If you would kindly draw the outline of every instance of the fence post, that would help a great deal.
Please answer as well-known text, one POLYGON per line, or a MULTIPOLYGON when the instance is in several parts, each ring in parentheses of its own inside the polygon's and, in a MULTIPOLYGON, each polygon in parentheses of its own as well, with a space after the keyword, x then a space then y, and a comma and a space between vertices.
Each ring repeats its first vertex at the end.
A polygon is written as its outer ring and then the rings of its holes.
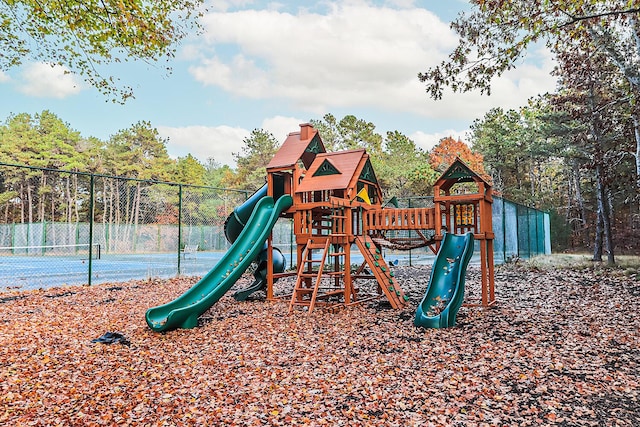
POLYGON ((90 188, 89 195, 90 193, 89 203, 89 245, 88 268, 88 286, 91 286, 92 282, 92 271, 93 249, 93 236, 94 214, 94 176, 93 172, 90 176, 90 188))
POLYGON ((46 221, 44 217, 42 219, 41 246, 43 246, 43 247, 42 253, 44 254, 46 250, 44 247, 46 246, 46 240, 47 236, 46 229, 46 221))
POLYGON ((178 187, 179 189, 178 194, 179 198, 178 203, 178 233, 177 256, 177 270, 179 276, 181 273, 181 248, 180 248, 182 240, 182 195, 183 187, 180 183, 178 187))
POLYGON ((506 248, 506 240, 507 242, 506 235, 506 206, 504 197, 499 199, 502 201, 502 221, 503 253, 503 263, 506 263, 507 259, 506 254, 507 253, 506 248))
MULTIPOLYGON (((411 248, 409 248, 409 267, 413 267, 413 261, 411 257, 411 248)), ((411 208, 411 197, 410 197, 406 200, 408 200, 407 206, 410 210, 411 208)), ((411 237, 414 236, 411 234, 411 230, 409 230, 409 241, 411 241, 411 237)))
POLYGON ((515 211, 516 234, 516 254, 519 259, 521 256, 520 239, 519 234, 520 236, 520 229, 521 227, 520 222, 519 209, 519 205, 514 203, 515 211))
POLYGON ((531 214, 529 206, 526 206, 527 210, 527 249, 529 252, 529 256, 528 254, 527 259, 531 258, 531 214))
POLYGON ((540 246, 540 238, 539 221, 539 217, 541 213, 537 210, 534 211, 535 214, 536 228, 536 255, 540 255, 541 253, 540 246))

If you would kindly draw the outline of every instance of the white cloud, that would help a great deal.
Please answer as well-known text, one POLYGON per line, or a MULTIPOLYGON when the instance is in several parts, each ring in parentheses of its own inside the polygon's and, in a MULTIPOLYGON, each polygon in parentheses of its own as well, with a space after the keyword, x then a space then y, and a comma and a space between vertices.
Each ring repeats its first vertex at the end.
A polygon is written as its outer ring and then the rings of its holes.
MULTIPOLYGON (((190 153, 204 164, 210 158, 214 158, 216 162, 235 167, 235 163, 232 153, 237 153, 241 151, 244 139, 250 136, 251 130, 236 127, 222 126, 211 127, 207 126, 194 126, 178 127, 158 126, 158 131, 161 137, 169 139, 167 146, 168 153, 172 158, 183 157, 190 153)), ((269 132, 277 139, 279 143, 283 143, 289 133, 299 131, 299 125, 307 121, 293 117, 275 116, 263 120, 260 128, 269 132)), ((468 143, 467 138, 468 129, 464 130, 448 129, 440 132, 428 133, 419 131, 408 135, 416 144, 420 148, 427 151, 437 145, 442 138, 452 137, 468 143)))
POLYGON ((230 45, 237 47, 236 51, 225 57, 223 49, 217 49, 217 55, 190 69, 194 76, 204 84, 218 86, 237 95, 261 98, 272 97, 288 98, 306 110, 318 104, 333 106, 370 105, 372 98, 379 102, 414 80, 424 65, 425 57, 444 58, 442 52, 453 47, 455 42, 446 25, 426 9, 397 9, 374 7, 366 4, 338 5, 333 2, 327 15, 300 11, 297 15, 271 10, 249 10, 231 13, 211 13, 204 18, 205 39, 210 45, 224 47, 230 45))
POLYGON ((241 55, 236 55, 228 65, 216 57, 202 60, 202 65, 195 67, 191 67, 190 71, 195 78, 207 85, 216 85, 235 95, 239 95, 249 98, 263 98, 272 95, 265 90, 269 85, 267 73, 256 67, 253 61, 248 59, 241 55), (212 76, 215 76, 215 83, 212 82, 212 76))
MULTIPOLYGON (((191 154, 204 164, 209 158, 214 158, 216 162, 235 167, 235 162, 232 153, 241 152, 244 139, 250 136, 251 130, 236 127, 224 126, 194 126, 178 127, 158 126, 158 131, 161 137, 168 138, 167 150, 170 156, 176 158, 191 154)), ((291 117, 276 116, 264 119, 260 128, 271 133, 279 143, 283 143, 288 134, 299 130, 299 124, 306 122, 304 120, 291 117)))
POLYGON ((441 139, 449 137, 462 140, 463 142, 468 143, 467 137, 468 129, 460 131, 451 129, 429 134, 419 131, 407 136, 415 142, 416 146, 426 151, 430 150, 439 143, 441 139))
POLYGON ((210 157, 220 164, 235 165, 232 153, 240 151, 244 139, 250 135, 250 131, 241 128, 226 126, 222 125, 213 127, 203 126, 169 127, 160 125, 157 129, 161 137, 170 139, 167 145, 167 150, 170 156, 174 157, 183 157, 190 153, 204 164, 210 157))
POLYGON ((5 83, 10 81, 11 80, 8 74, 7 74, 1 70, 0 71, 0 83, 5 83))
POLYGON ((289 133, 299 131, 300 129, 299 125, 308 121, 291 117, 277 116, 265 119, 264 119, 261 127, 272 134, 281 144, 285 140, 289 133))
POLYGON ((203 84, 221 88, 233 95, 253 99, 283 99, 300 111, 321 115, 339 108, 373 108, 381 112, 402 112, 430 118, 456 118, 469 121, 482 116, 492 107, 514 108, 525 104, 531 96, 553 89, 556 80, 548 75, 553 65, 550 56, 536 54, 533 59, 495 81, 491 97, 477 93, 447 94, 442 101, 432 101, 425 92, 425 86, 417 80, 417 73, 440 63, 457 44, 457 37, 442 20, 426 9, 413 6, 411 1, 396 1, 397 8, 376 6, 364 1, 328 2, 325 15, 300 8, 296 13, 280 12, 277 8, 209 13, 203 18, 206 46, 202 46, 201 57, 208 51, 215 51, 190 68, 190 73, 203 84))
POLYGON ((18 90, 22 93, 29 96, 43 98, 55 98, 62 99, 80 92, 83 86, 74 74, 70 73, 66 67, 58 66, 54 66, 44 63, 32 63, 25 66, 22 71, 21 80, 18 86, 18 90))

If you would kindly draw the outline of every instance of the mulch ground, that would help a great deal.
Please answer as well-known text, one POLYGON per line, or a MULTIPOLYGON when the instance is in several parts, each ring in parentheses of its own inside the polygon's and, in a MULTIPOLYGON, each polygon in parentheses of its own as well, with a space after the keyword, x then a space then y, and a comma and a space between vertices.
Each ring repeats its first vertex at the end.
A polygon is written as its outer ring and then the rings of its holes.
MULTIPOLYGON (((411 299, 407 310, 393 310, 383 301, 371 302, 330 313, 317 309, 309 316, 300 311, 287 316, 287 304, 258 301, 237 302, 227 295, 203 315, 198 328, 154 334, 145 324, 145 309, 172 300, 194 284, 194 279, 153 280, 0 294, 0 424, 9 426, 176 425, 221 426, 226 425, 433 426, 640 426, 640 280, 621 270, 594 269, 537 271, 509 264, 496 270, 497 307, 489 309, 461 307, 455 328, 426 330, 412 326, 415 308, 427 288, 429 267, 398 267, 395 274, 411 299), (110 345, 91 342, 108 331, 121 333, 124 339, 110 345)), ((471 267, 466 278, 469 297, 478 297, 479 271, 471 267)))

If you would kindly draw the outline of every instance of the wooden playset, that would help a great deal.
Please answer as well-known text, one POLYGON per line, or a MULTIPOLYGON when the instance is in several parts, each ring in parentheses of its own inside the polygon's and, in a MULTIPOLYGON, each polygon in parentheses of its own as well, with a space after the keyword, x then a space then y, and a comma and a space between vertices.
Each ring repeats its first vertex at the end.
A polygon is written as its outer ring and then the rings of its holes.
POLYGON ((289 301, 289 313, 299 306, 306 307, 309 314, 317 306, 334 307, 355 304, 384 296, 393 308, 398 309, 405 307, 408 299, 382 255, 382 247, 404 249, 428 245, 435 254, 446 230, 455 233, 472 232, 480 245, 480 257, 482 276, 482 297, 479 305, 489 306, 495 303, 494 284, 492 215, 491 211, 492 195, 491 186, 459 160, 455 161, 434 185, 434 208, 403 208, 383 207, 381 190, 368 155, 364 149, 327 153, 319 133, 309 124, 301 124, 299 132, 290 133, 279 150, 267 166, 267 195, 276 199, 286 193, 293 198, 293 205, 282 214, 292 219, 298 260, 297 271, 279 273, 273 272, 271 235, 267 241, 267 300, 276 300, 273 287, 276 280, 286 276, 297 276, 289 301), (377 292, 365 294, 358 288, 359 279, 376 279, 377 292), (351 250, 355 246, 361 253, 365 261, 352 271, 351 250), (410 240, 394 239, 393 233, 400 230, 412 230, 415 237, 410 240))

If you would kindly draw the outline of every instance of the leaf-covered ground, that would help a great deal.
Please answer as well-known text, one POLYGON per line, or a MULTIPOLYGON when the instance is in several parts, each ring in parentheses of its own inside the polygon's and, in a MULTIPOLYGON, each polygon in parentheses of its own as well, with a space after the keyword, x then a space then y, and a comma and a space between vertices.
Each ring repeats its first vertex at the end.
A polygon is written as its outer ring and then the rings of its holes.
MULTIPOLYGON (((411 300, 410 308, 395 312, 383 302, 373 302, 332 313, 316 310, 308 318, 302 311, 288 316, 286 304, 260 301, 237 302, 227 295, 204 315, 198 328, 159 334, 149 330, 144 319, 145 309, 172 300, 195 282, 191 279, 160 280, 0 294, 0 424, 10 426, 195 425, 464 426, 562 425, 567 426, 640 426, 640 281, 619 270, 575 270, 539 271, 506 265, 496 272, 497 307, 490 309, 462 307, 456 328, 421 330, 412 325, 415 307, 424 292, 429 274, 429 267, 401 267, 395 271, 411 300), (91 343, 107 331, 119 331, 130 341, 130 345, 91 343)), ((470 296, 478 296, 479 272, 470 268, 467 280, 470 296)))

